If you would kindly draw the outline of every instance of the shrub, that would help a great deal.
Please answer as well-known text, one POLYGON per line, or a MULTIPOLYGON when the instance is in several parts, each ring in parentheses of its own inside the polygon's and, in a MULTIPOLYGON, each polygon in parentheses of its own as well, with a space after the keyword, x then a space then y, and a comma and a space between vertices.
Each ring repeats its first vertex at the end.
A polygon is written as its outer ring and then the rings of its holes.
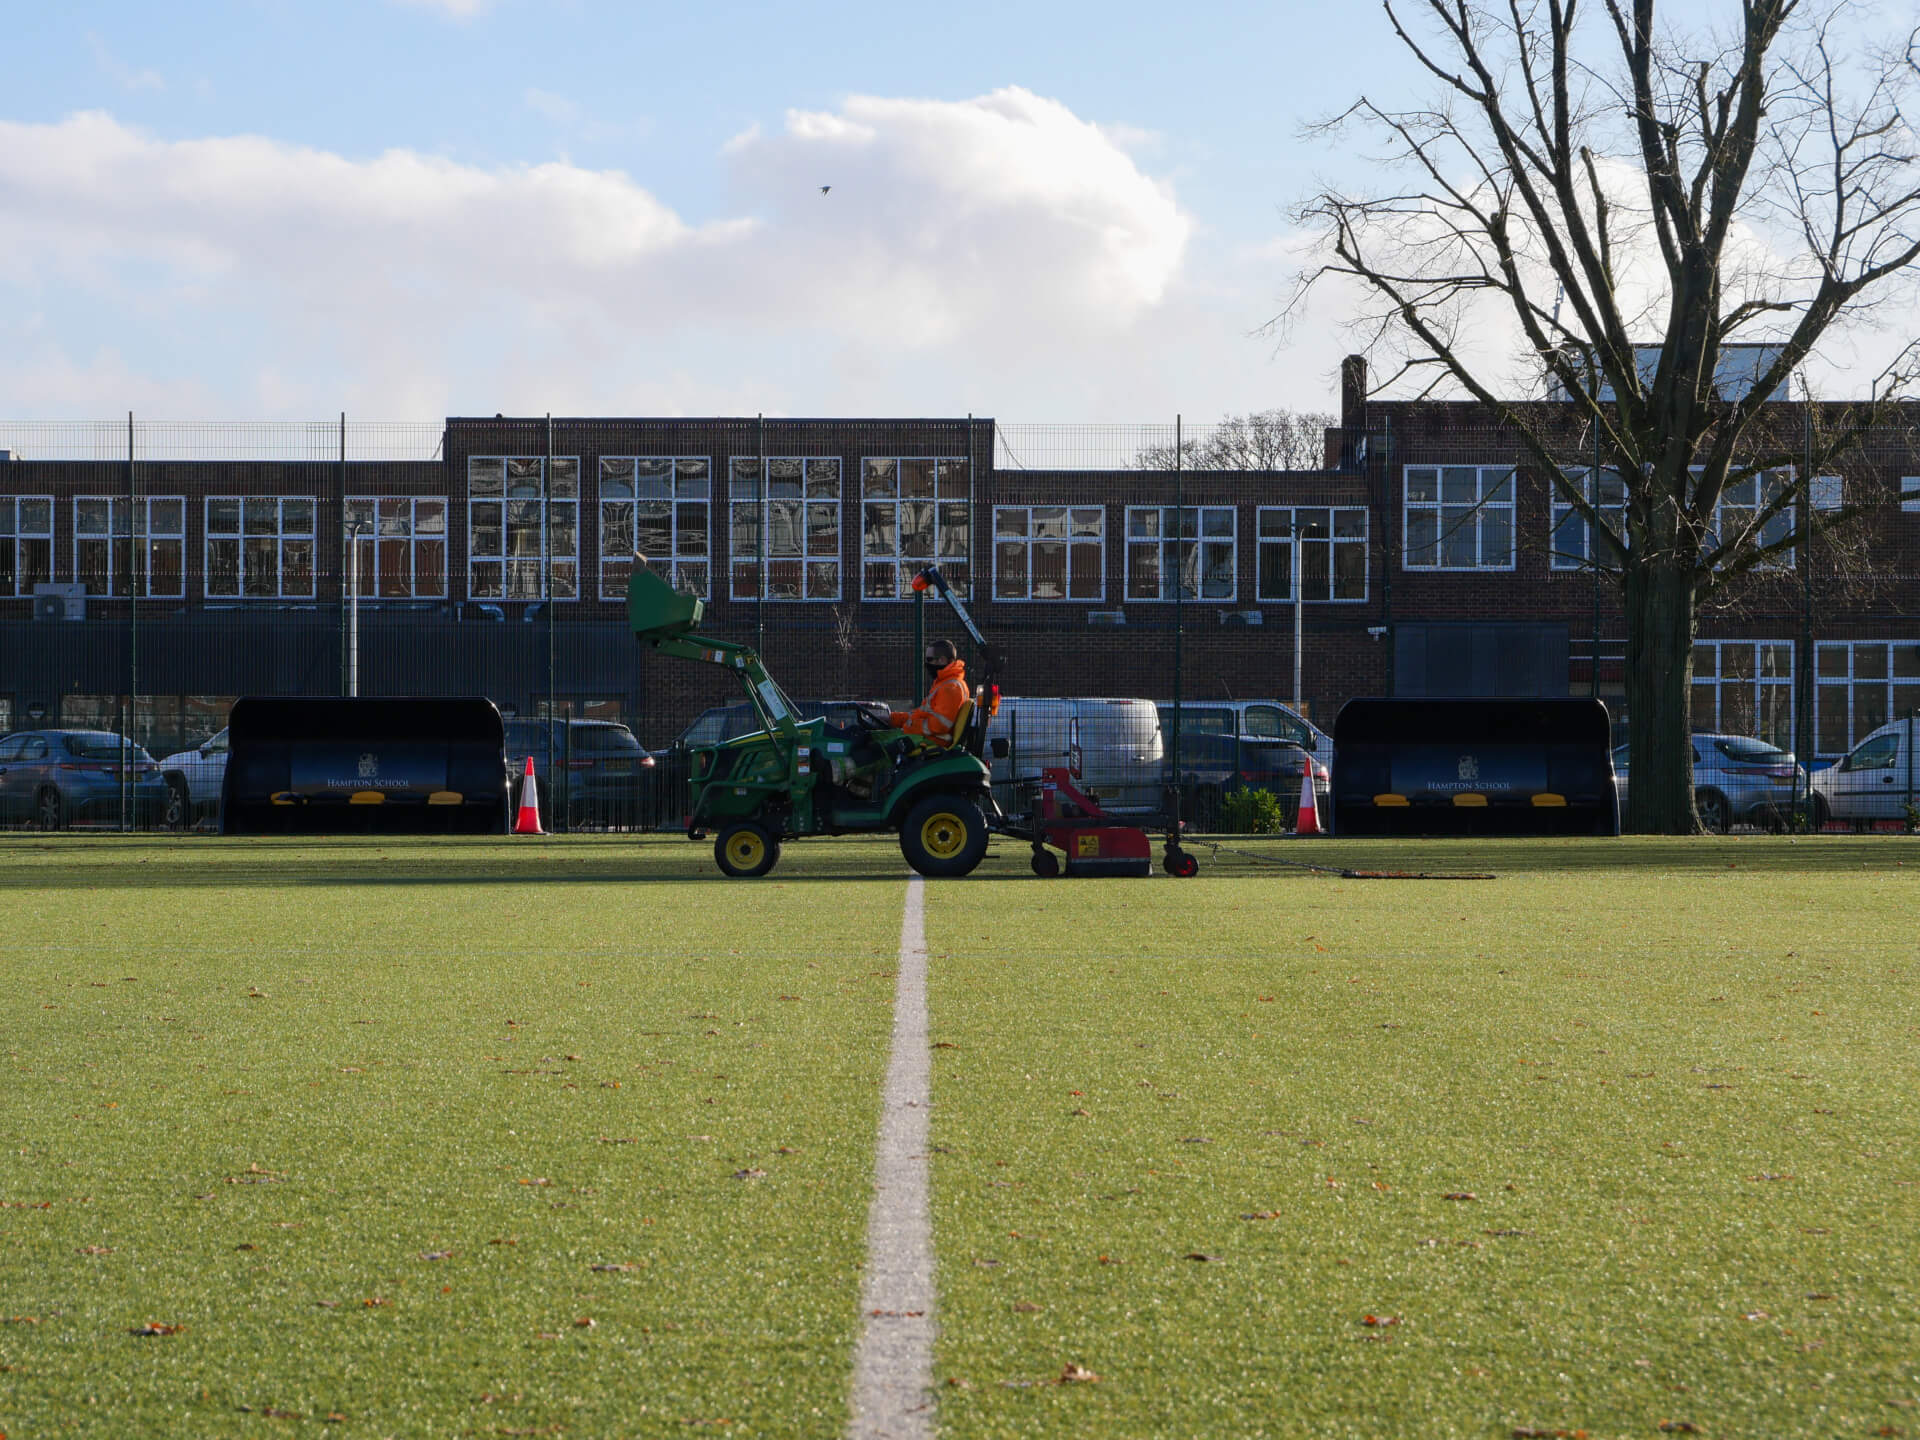
POLYGON ((1221 828, 1224 832, 1242 834, 1267 834, 1284 832, 1288 827, 1288 815, 1279 797, 1270 791, 1262 789, 1242 788, 1227 794, 1221 807, 1221 828))

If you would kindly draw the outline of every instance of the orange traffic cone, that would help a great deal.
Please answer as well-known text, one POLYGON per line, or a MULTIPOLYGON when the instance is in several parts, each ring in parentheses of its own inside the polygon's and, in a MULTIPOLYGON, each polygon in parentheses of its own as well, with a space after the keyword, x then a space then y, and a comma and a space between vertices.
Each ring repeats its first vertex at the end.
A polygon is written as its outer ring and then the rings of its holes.
POLYGON ((519 810, 513 832, 517 835, 541 835, 545 833, 540 822, 537 786, 534 771, 533 757, 529 755, 526 760, 519 810))
POLYGON ((1297 815, 1295 837, 1319 836, 1326 833, 1318 821, 1313 762, 1309 757, 1303 773, 1302 790, 1297 815))

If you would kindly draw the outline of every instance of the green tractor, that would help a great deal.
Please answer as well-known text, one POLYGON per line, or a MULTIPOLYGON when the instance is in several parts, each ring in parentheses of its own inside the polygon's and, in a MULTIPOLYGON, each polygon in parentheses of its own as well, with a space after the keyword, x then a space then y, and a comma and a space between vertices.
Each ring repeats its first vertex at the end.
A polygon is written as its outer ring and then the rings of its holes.
MULTIPOLYGON (((784 841, 809 835, 897 832, 904 858, 922 876, 966 876, 985 856, 991 822, 1001 819, 982 754, 993 690, 978 685, 960 713, 951 746, 936 746, 892 728, 885 712, 874 711, 858 726, 835 726, 823 719, 803 720, 751 647, 694 633, 705 608, 698 597, 679 593, 637 556, 628 590, 628 619, 637 639, 663 654, 728 668, 736 673, 762 729, 722 743, 694 748, 689 755, 688 837, 697 840, 713 833, 716 864, 728 876, 760 876, 774 869, 784 841)), ((964 607, 934 569, 922 576, 953 608, 975 640, 986 648, 964 607)))

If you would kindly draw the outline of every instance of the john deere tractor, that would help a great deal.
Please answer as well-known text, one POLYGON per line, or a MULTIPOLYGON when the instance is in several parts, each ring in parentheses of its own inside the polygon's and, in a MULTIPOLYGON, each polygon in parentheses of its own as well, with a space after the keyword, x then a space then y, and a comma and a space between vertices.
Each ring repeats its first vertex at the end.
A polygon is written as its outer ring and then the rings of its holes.
MULTIPOLYGON (((952 745, 941 747, 896 730, 877 706, 855 726, 835 726, 822 719, 802 720, 752 648, 696 633, 704 602, 676 591, 637 556, 628 591, 629 624, 639 640, 662 654, 719 666, 736 673, 761 727, 758 731, 690 751, 688 837, 698 840, 713 833, 716 864, 728 876, 760 876, 773 870, 786 840, 813 835, 895 832, 909 866, 926 876, 964 876, 977 867, 987 848, 990 819, 999 820, 981 748, 994 692, 977 686, 957 719, 952 745)), ((984 650, 972 621, 936 569, 919 578, 946 600, 984 650)))

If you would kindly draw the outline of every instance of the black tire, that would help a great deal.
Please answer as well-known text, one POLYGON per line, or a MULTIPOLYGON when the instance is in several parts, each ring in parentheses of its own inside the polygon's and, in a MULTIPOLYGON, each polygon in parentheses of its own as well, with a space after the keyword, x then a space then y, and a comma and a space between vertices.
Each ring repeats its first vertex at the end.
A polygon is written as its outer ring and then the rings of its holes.
POLYGON ((162 826, 168 830, 183 831, 190 829, 193 822, 193 808, 189 790, 184 780, 177 776, 167 776, 168 798, 163 812, 162 826))
POLYGON ((1050 850, 1042 848, 1034 851, 1031 858, 1030 867, 1033 873, 1040 878, 1056 878, 1060 872, 1060 861, 1050 850))
POLYGON ((1712 833, 1727 834, 1731 827, 1730 807, 1725 797, 1715 790, 1704 790, 1696 794, 1696 812, 1704 829, 1712 833))
POLYGON ((1183 850, 1167 854, 1163 858, 1163 868, 1168 875, 1178 878, 1192 878, 1197 874, 1199 866, 1196 857, 1183 850))
POLYGON ((900 831, 900 848, 909 865, 922 876, 945 878, 965 876, 975 869, 985 855, 989 834, 982 811, 975 801, 963 795, 932 795, 911 808, 900 831))
POLYGON ((717 835, 714 847, 715 860, 722 872, 733 878, 750 878, 764 875, 773 869, 780 856, 779 842, 762 826, 751 821, 726 825, 717 835))
POLYGON ((52 787, 44 787, 36 796, 34 814, 37 827, 43 831, 59 831, 65 826, 64 801, 58 790, 52 787))

